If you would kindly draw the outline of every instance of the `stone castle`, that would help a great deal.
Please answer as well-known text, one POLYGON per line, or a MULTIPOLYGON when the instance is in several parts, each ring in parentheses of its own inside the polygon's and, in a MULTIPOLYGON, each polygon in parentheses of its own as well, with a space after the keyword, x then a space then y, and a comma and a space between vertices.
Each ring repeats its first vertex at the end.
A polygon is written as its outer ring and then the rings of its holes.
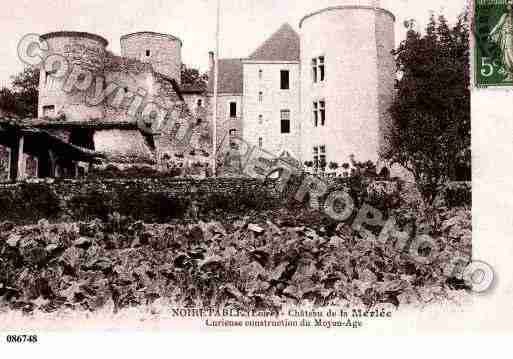
MULTIPOLYGON (((309 161, 316 165, 348 162, 349 156, 354 155, 359 160, 377 161, 386 144, 385 139, 392 123, 386 111, 392 102, 394 89, 394 15, 378 6, 332 6, 307 15, 299 22, 299 33, 286 23, 247 57, 238 59, 218 59, 217 146, 225 145, 230 137, 239 136, 250 144, 275 156, 292 156, 302 163, 309 161)), ((213 74, 214 56, 210 53, 211 66, 208 89, 180 85, 182 41, 175 36, 151 32, 138 32, 121 37, 121 56, 108 52, 108 41, 101 36, 88 33, 62 31, 41 36, 49 45, 51 52, 63 55, 72 62, 105 78, 105 87, 110 83, 120 84, 120 89, 108 95, 106 101, 91 105, 87 99, 94 96, 94 85, 87 91, 66 91, 64 80, 56 79, 50 71, 41 71, 39 95, 38 118, 27 124, 34 134, 27 136, 28 127, 18 128, 11 123, 3 124, 4 131, 11 131, 10 140, 0 144, 10 148, 9 177, 38 176, 74 176, 86 169, 83 165, 98 162, 124 165, 145 164, 159 167, 168 160, 209 162, 212 151, 211 125, 214 117, 213 100, 213 74), (179 104, 177 117, 172 122, 165 118, 163 130, 153 134, 141 130, 140 123, 126 115, 135 97, 142 90, 146 100, 168 109, 179 104), (178 123, 193 123, 194 146, 180 144, 176 139, 178 123)))

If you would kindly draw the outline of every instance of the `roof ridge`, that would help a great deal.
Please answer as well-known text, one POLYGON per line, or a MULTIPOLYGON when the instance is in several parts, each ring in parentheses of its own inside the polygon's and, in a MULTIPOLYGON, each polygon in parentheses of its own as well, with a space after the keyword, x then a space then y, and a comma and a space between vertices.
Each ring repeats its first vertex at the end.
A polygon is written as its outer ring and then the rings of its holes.
POLYGON ((300 40, 299 35, 291 25, 287 22, 285 22, 260 45, 247 59, 250 60, 263 60, 286 61, 299 61, 299 54, 300 40))

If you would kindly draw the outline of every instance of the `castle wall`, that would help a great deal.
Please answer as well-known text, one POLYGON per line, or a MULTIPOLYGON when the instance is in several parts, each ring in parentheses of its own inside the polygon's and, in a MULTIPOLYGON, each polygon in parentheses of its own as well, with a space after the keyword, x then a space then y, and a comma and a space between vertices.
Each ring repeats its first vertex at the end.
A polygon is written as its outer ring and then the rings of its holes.
POLYGON ((107 97, 105 104, 105 119, 111 122, 117 122, 136 121, 136 117, 129 118, 128 113, 130 107, 134 100, 133 94, 139 91, 148 94, 149 88, 154 82, 153 76, 151 72, 129 72, 119 70, 121 71, 109 71, 105 73, 105 79, 107 84, 116 83, 117 90, 107 97))
POLYGON ((184 100, 189 109, 194 116, 203 120, 206 120, 206 95, 199 93, 195 93, 193 94, 183 94, 184 100), (201 101, 201 106, 198 106, 198 101, 201 101))
MULTIPOLYGON (((235 135, 240 138, 244 136, 244 130, 242 120, 244 109, 243 98, 242 94, 218 94, 217 111, 217 129, 216 127, 218 150, 223 153, 229 149, 230 130, 235 130, 235 135), (236 117, 232 118, 230 116, 230 103, 236 103, 237 109, 236 117)), ((208 108, 209 108, 208 115, 208 123, 213 124, 213 97, 209 95, 207 98, 208 108)))
POLYGON ((395 91, 394 89, 395 83, 395 61, 391 51, 395 49, 395 40, 394 21, 388 14, 378 11, 375 31, 376 35, 378 56, 378 92, 379 100, 378 104, 380 121, 379 124, 379 151, 382 153, 389 149, 390 144, 388 139, 393 128, 393 120, 388 110, 393 103, 395 91))
MULTIPOLYGON (((73 88, 69 91, 65 90, 66 79, 70 80, 74 77, 68 76, 57 78, 47 71, 41 71, 40 75, 38 117, 56 117, 59 113, 63 113, 68 121, 78 121, 103 118, 103 105, 92 106, 86 103, 86 97, 93 97, 94 91, 94 77, 103 74, 103 61, 105 57, 107 42, 99 36, 85 33, 72 32, 49 33, 41 37, 48 43, 49 54, 57 54, 65 57, 69 65, 70 71, 74 68, 92 74, 91 86, 86 90, 73 88)), ((87 77, 78 77, 76 82, 80 85, 89 83, 87 77)))
POLYGON ((255 146, 259 146, 259 138, 262 138, 262 148, 274 155, 279 156, 281 151, 287 150, 293 156, 299 159, 300 153, 300 132, 301 128, 300 93, 300 68, 299 63, 264 63, 244 62, 243 68, 244 84, 244 98, 242 124, 244 134, 243 139, 255 146), (290 133, 281 133, 281 110, 290 110, 290 133), (290 87, 287 91, 280 89, 280 70, 288 70, 290 87), (262 70, 262 78, 259 77, 259 70, 262 70), (262 102, 258 97, 262 91, 262 102), (262 121, 260 124, 260 116, 262 121))
POLYGON ((155 160, 154 156, 145 139, 139 130, 127 130, 112 129, 108 130, 96 130, 93 137, 96 151, 107 155, 108 160, 112 162, 136 164, 137 163, 150 163, 155 160))
POLYGON ((394 68, 389 68, 390 60, 383 60, 385 49, 393 48, 393 16, 385 10, 362 6, 340 6, 319 11, 304 18, 301 23, 302 109, 302 161, 312 159, 314 147, 326 146, 326 157, 327 163, 334 161, 339 163, 348 162, 350 154, 354 154, 357 160, 364 161, 368 160, 377 161, 379 152, 381 123, 385 107, 389 101, 390 81, 394 68), (312 59, 324 56, 325 66, 325 81, 313 83, 312 59), (326 115, 326 126, 314 126, 314 102, 325 101, 326 115))
POLYGON ((171 35, 148 32, 141 32, 132 34, 124 35, 121 39, 121 55, 127 57, 150 63, 154 66, 155 70, 174 79, 181 84, 181 63, 182 65, 181 52, 182 44, 181 40, 171 35))

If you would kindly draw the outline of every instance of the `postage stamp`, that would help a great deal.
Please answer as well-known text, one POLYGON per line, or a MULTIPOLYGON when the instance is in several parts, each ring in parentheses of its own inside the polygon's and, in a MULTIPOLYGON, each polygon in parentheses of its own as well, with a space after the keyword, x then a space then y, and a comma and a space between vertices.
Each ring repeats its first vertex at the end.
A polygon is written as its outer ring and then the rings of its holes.
POLYGON ((477 87, 498 86, 513 86, 513 9, 511 0, 476 0, 474 9, 475 19, 474 25, 475 37, 475 83, 477 87))

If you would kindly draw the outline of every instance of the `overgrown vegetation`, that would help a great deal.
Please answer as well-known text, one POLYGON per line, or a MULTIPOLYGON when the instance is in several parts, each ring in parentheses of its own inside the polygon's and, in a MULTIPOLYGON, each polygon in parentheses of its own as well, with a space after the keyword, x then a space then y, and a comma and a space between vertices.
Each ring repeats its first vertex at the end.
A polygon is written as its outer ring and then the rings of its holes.
POLYGON ((40 218, 57 219, 61 212, 61 203, 59 198, 51 188, 43 184, 35 184, 21 183, 17 191, 4 190, 0 190, 0 208, 3 208, 0 212, 0 221, 4 220, 13 221, 17 223, 36 223, 40 218))
POLYGON ((64 308, 95 311, 106 306, 118 310, 125 307, 150 304, 159 297, 181 306, 280 310, 285 305, 337 305, 346 304, 369 307, 385 303, 392 305, 409 304, 423 305, 440 300, 450 300, 455 290, 464 288, 463 281, 445 276, 444 271, 446 264, 457 255, 470 258, 470 210, 452 209, 441 213, 441 222, 435 238, 441 250, 437 260, 429 265, 413 260, 407 252, 395 250, 393 244, 370 240, 344 223, 335 223, 321 214, 303 210, 280 210, 249 212, 242 216, 225 217, 220 221, 156 225, 134 222, 118 214, 111 215, 104 221, 99 220, 53 225, 43 221, 34 226, 16 228, 5 223, 0 226, 0 306, 31 312, 37 310, 49 312, 64 308))
POLYGON ((39 69, 32 67, 26 67, 23 71, 13 76, 12 79, 11 88, 0 88, 0 108, 8 115, 21 118, 31 118, 37 116, 38 92, 39 80, 39 69))
POLYGON ((450 26, 443 16, 436 18, 432 14, 424 35, 414 30, 410 22, 406 38, 394 52, 399 77, 395 102, 391 108, 391 113, 396 125, 390 139, 391 147, 385 155, 392 163, 398 163, 411 171, 426 202, 432 203, 442 185, 451 180, 470 180, 470 98, 469 85, 470 81, 469 54, 469 20, 467 14, 462 14, 454 26, 450 26))

